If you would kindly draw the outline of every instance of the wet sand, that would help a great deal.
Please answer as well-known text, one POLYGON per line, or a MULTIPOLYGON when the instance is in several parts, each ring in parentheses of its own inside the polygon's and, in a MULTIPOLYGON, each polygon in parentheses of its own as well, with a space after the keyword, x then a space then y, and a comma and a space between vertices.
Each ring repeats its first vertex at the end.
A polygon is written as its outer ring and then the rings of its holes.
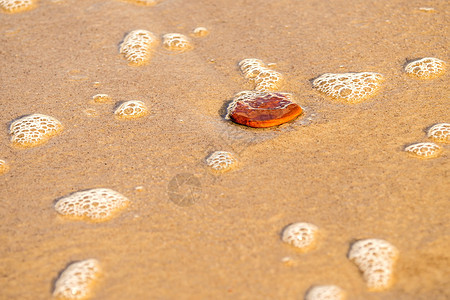
POLYGON ((37 9, 17 14, 0 14, 1 70, 0 158, 7 161, 11 170, 0 177, 0 299, 50 299, 53 281, 69 262, 92 258, 99 259, 104 273, 95 288, 94 299, 301 299, 312 284, 335 284, 343 288, 351 299, 450 299, 450 207, 448 197, 450 171, 448 143, 438 158, 427 160, 413 158, 402 151, 406 145, 427 140, 425 130, 434 124, 449 121, 449 74, 427 82, 404 75, 403 66, 411 59, 433 56, 448 61, 448 5, 443 1, 342 1, 167 0, 149 8, 118 1, 40 1, 37 9), (223 119, 224 106, 237 92, 252 88, 236 66, 241 59, 253 57, 278 64, 276 69, 287 78, 282 91, 293 93, 307 115, 279 129, 246 129, 223 119), (351 241, 364 238, 385 238, 400 250, 393 287, 384 292, 369 293, 357 267, 346 258, 351 241), (71 222, 57 215, 53 207, 55 200, 72 192, 97 187, 111 188, 130 198, 132 204, 116 218, 104 223, 71 222), (130 67, 117 49, 127 32, 144 28, 159 36, 173 31, 188 35, 198 25, 210 29, 209 36, 191 39, 195 47, 189 52, 175 55, 159 47, 146 67, 130 67), (386 79, 377 95, 356 106, 333 102, 312 89, 310 80, 326 72, 364 72, 380 72, 386 79), (64 131, 43 146, 27 149, 11 148, 8 125, 18 117, 36 112, 56 117, 65 127, 64 131), (292 222, 311 222, 322 230, 322 239, 315 250, 304 254, 281 242, 280 231, 292 222), (180 206, 169 199, 168 186, 173 177, 183 173, 193 174, 200 184, 191 206, 180 206), (240 166, 220 175, 209 172, 203 159, 215 150, 235 152, 240 166), (115 120, 113 112, 119 101, 142 100, 150 107, 150 114, 140 120, 115 120), (114 100, 105 104, 92 104, 92 95, 106 93, 114 100), (434 12, 422 12, 419 7, 434 7, 434 12), (291 266, 281 262, 284 257, 291 257, 291 266))

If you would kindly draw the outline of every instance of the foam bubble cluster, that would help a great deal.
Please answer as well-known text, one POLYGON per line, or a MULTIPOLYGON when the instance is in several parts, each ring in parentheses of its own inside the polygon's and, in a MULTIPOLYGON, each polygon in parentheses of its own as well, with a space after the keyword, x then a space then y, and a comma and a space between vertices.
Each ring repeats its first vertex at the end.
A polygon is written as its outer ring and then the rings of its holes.
POLYGON ((171 51, 177 52, 179 53, 187 51, 191 49, 192 45, 188 38, 184 35, 179 33, 169 33, 164 35, 163 36, 163 44, 165 48, 171 51))
POLYGON ((305 300, 341 300, 345 299, 345 294, 343 290, 339 287, 334 285, 325 285, 321 286, 314 286, 308 290, 307 294, 306 292, 305 300))
POLYGON ((203 27, 199 27, 195 28, 192 32, 192 35, 195 37, 203 37, 208 35, 209 34, 209 30, 207 28, 203 27))
POLYGON ((114 190, 103 188, 98 188, 77 192, 61 199, 55 204, 55 210, 62 215, 74 219, 86 219, 92 221, 104 221, 109 219, 119 211, 124 208, 129 204, 129 200, 124 196, 114 190))
POLYGON ((250 58, 246 59, 243 59, 243 60, 239 62, 239 67, 245 78, 249 79, 254 78, 259 74, 261 69, 266 68, 265 64, 262 60, 254 58, 250 58))
POLYGON ((10 127, 11 142, 15 145, 21 147, 32 147, 40 145, 44 143, 49 139, 54 136, 58 134, 63 128, 62 124, 56 119, 52 117, 46 115, 38 114, 32 114, 19 119, 13 122, 10 127))
POLYGON ((149 110, 145 103, 141 101, 133 100, 132 101, 128 101, 123 103, 116 109, 115 114, 117 118, 122 119, 136 119, 144 116, 148 114, 149 110))
POLYGON ((420 79, 432 79, 440 76, 444 74, 446 70, 446 63, 439 59, 430 57, 426 57, 412 62, 406 65, 405 70, 407 74, 420 79))
POLYGON ((0 0, 0 6, 3 11, 9 13, 14 13, 21 12, 27 10, 28 10, 34 7, 34 1, 32 0, 0 0))
POLYGON ((318 227, 314 225, 309 223, 300 222, 296 223, 290 225, 283 230, 282 235, 282 241, 286 243, 290 244, 296 247, 305 252, 311 249, 315 246, 317 240, 318 232, 318 227))
POLYGON ((352 245, 348 254, 348 258, 357 265, 362 273, 367 285, 370 290, 378 291, 388 289, 392 283, 394 264, 398 257, 398 250, 392 245, 385 240, 377 239, 367 239, 363 240, 359 240, 352 245))
POLYGON ((120 53, 124 55, 127 60, 128 60, 130 65, 140 66, 146 64, 149 60, 151 56, 153 47, 158 42, 154 34, 146 30, 134 30, 129 33, 125 38, 120 48, 120 53))
POLYGON ((0 175, 1 175, 7 172, 9 168, 7 163, 6 162, 6 161, 0 159, 0 175))
POLYGON ((109 95, 105 94, 97 94, 92 97, 92 98, 94 102, 99 103, 106 103, 111 101, 111 97, 109 95))
POLYGON ((160 1, 158 0, 124 0, 124 1, 135 4, 143 6, 152 6, 158 3, 160 1))
POLYGON ((216 171, 223 172, 227 171, 231 169, 236 165, 237 161, 234 157, 232 153, 224 151, 217 151, 213 153, 206 159, 206 164, 214 170, 216 171))
POLYGON ((429 129, 427 134, 429 138, 433 139, 435 142, 450 143, 450 123, 440 123, 433 126, 429 129))
POLYGON ((334 99, 347 103, 357 103, 373 95, 379 89, 384 78, 381 74, 370 72, 363 72, 361 73, 342 73, 338 74, 334 73, 327 73, 320 76, 313 81, 312 85, 320 92, 334 99))
POLYGON ((253 58, 248 58, 250 59, 245 59, 239 62, 239 66, 244 77, 248 79, 255 84, 255 90, 262 91, 277 91, 281 87, 283 80, 282 74, 276 71, 271 69, 261 60, 253 58))
POLYGON ((95 259, 88 259, 82 261, 76 262, 69 265, 61 274, 55 283, 53 294, 57 299, 85 299, 91 295, 92 291, 92 286, 99 276, 100 270, 99 262, 95 259))
POLYGON ((404 151, 408 152, 416 157, 425 159, 437 157, 439 155, 441 151, 441 147, 434 143, 424 142, 423 143, 419 143, 413 144, 405 148, 404 151))

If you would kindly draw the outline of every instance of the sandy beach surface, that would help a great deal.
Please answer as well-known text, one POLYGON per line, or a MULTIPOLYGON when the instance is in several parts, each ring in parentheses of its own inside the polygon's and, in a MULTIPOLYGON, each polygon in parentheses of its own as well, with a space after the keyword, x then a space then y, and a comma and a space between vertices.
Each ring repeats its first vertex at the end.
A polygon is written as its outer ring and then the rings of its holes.
POLYGON ((432 80, 420 80, 407 76, 402 69, 409 60, 433 56, 448 62, 449 2, 428 0, 345 0, 324 1, 276 0, 165 0, 150 8, 114 0, 41 0, 33 10, 15 14, 0 13, 0 106, 0 158, 8 162, 10 171, 0 176, 0 299, 50 299, 56 278, 70 262, 91 258, 99 259, 103 274, 93 288, 93 299, 302 299, 311 285, 336 284, 346 291, 348 299, 450 299, 450 180, 450 146, 443 144, 440 157, 426 160, 412 157, 403 151, 406 145, 427 140, 426 129, 437 123, 450 122, 449 73, 432 80), (252 129, 224 120, 224 110, 235 93, 254 88, 240 73, 237 62, 245 58, 259 58, 275 67, 286 79, 281 91, 293 93, 297 103, 305 109, 303 117, 276 128, 252 129), (77 191, 101 187, 110 188, 130 198, 130 206, 110 221, 96 223, 67 220, 54 211, 55 200, 77 191), (369 292, 358 268, 346 257, 351 243, 363 238, 378 238, 391 242, 399 251, 392 287, 382 292, 369 292), (312 88, 310 80, 324 73, 361 72, 379 72, 386 78, 378 94, 353 106, 330 100, 312 88), (147 66, 131 67, 119 52, 119 46, 128 32, 146 28, 159 37, 171 31, 188 35, 194 49, 177 55, 157 46, 147 66), (35 113, 56 117, 65 129, 42 146, 19 150, 11 145, 8 126, 18 117, 35 113), (304 254, 281 241, 280 234, 284 226, 296 222, 310 222, 321 230, 316 249, 304 254), (136 120, 117 120, 113 113, 119 102, 138 99, 149 105, 150 115, 136 120), (219 175, 206 168, 205 157, 217 150, 234 152, 239 166, 219 175), (189 35, 197 26, 205 26, 211 33, 200 39, 189 35), (92 96, 101 93, 111 96, 111 103, 93 103, 92 96), (173 178, 191 177, 192 185, 173 185, 173 178), (190 198, 188 205, 181 205, 172 194, 190 198))

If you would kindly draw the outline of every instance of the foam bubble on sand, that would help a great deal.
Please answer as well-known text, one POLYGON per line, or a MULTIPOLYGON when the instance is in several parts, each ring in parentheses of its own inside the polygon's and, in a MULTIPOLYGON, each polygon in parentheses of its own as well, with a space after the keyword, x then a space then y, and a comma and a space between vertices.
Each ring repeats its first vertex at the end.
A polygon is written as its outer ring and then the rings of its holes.
POLYGON ((94 109, 92 108, 88 108, 83 111, 86 116, 91 117, 98 117, 99 113, 94 109))
POLYGON ((420 79, 432 79, 440 76, 444 74, 446 70, 446 63, 442 60, 435 58, 431 57, 427 57, 412 62, 406 65, 405 70, 407 74, 420 79))
POLYGON ((369 289, 373 291, 379 291, 387 289, 391 286, 393 278, 393 272, 394 264, 398 257, 398 252, 397 248, 384 240, 378 239, 364 239, 356 242, 352 245, 348 254, 348 258, 354 263, 355 263, 363 274, 363 276, 369 289))
POLYGON ((141 101, 133 100, 132 101, 128 101, 123 103, 119 106, 115 112, 116 117, 120 119, 136 119, 144 116, 148 114, 149 110, 145 103, 141 101))
POLYGON ((259 73, 254 80, 255 84, 255 90, 262 91, 276 91, 282 86, 283 78, 282 74, 274 70, 273 70, 266 68, 259 73))
POLYGON ((31 9, 35 5, 33 0, 0 0, 0 6, 4 12, 11 13, 16 13, 31 9))
POLYGON ((360 73, 327 73, 320 76, 313 81, 312 85, 320 92, 334 99, 347 103, 357 103, 375 94, 378 89, 379 89, 384 78, 382 74, 370 72, 362 72, 360 73))
POLYGON ((105 94, 97 94, 92 97, 92 98, 94 102, 99 103, 106 103, 111 101, 111 97, 109 95, 105 94))
POLYGON ((290 244, 298 248, 304 252, 308 251, 314 247, 317 241, 318 233, 319 230, 317 226, 309 223, 299 222, 300 223, 295 223, 288 226, 283 230, 282 235, 282 241, 286 243, 290 244))
POLYGON ((255 90, 262 91, 276 91, 282 86, 283 78, 282 74, 278 72, 267 67, 265 63, 261 60, 253 58, 248 58, 250 59, 245 59, 239 62, 239 66, 244 77, 255 83, 255 90))
POLYGON ((127 60, 128 60, 130 65, 140 66, 145 64, 149 61, 153 48, 157 42, 156 36, 152 33, 146 30, 134 30, 129 33, 125 38, 123 42, 120 47, 120 53, 124 55, 127 60))
POLYGON ((321 286, 314 286, 309 289, 305 296, 305 300, 344 300, 345 298, 345 294, 343 290, 339 287, 334 285, 323 285, 321 286))
POLYGON ((158 3, 163 0, 121 0, 130 3, 137 4, 135 5, 148 6, 152 6, 158 4, 158 3))
POLYGON ((424 12, 431 13, 431 12, 435 12, 435 9, 431 7, 421 7, 417 10, 424 12))
POLYGON ((203 27, 199 27, 195 28, 192 32, 192 36, 197 37, 203 37, 208 35, 209 34, 209 30, 207 28, 203 27))
POLYGON ((245 78, 250 79, 250 78, 254 78, 259 74, 261 69, 266 68, 266 67, 265 63, 261 60, 254 58, 250 58, 246 59, 243 59, 243 60, 239 62, 239 66, 245 78))
POLYGON ((168 33, 164 35, 163 36, 163 44, 166 49, 170 51, 178 52, 179 53, 187 51, 191 49, 192 49, 192 45, 188 38, 184 35, 179 33, 168 33))
POLYGON ((424 142, 423 143, 419 143, 413 144, 405 148, 404 151, 408 152, 416 157, 425 159, 437 157, 440 153, 442 149, 441 148, 441 147, 434 143, 424 142))
POLYGON ((55 210, 60 214, 67 217, 75 219, 85 219, 93 221, 105 221, 109 219, 119 211, 124 208, 129 204, 129 199, 114 190, 103 188, 98 188, 74 193, 59 200, 55 205, 55 210))
POLYGON ((214 170, 216 171, 223 172, 227 171, 231 169, 236 166, 237 162, 237 161, 232 153, 224 151, 216 151, 210 155, 206 160, 206 164, 214 170))
POLYGON ((100 267, 99 262, 95 259, 89 259, 77 262, 76 262, 69 265, 61 274, 55 283, 53 294, 57 299, 85 299, 91 295, 92 291, 92 285, 98 277, 100 272, 100 267))
POLYGON ((21 147, 34 147, 42 144, 52 137, 58 134, 63 128, 62 124, 56 119, 52 117, 46 115, 38 114, 33 114, 21 118, 13 122, 10 127, 11 141, 14 145, 21 147))
POLYGON ((8 170, 9 168, 7 163, 6 162, 6 161, 0 159, 0 175, 5 174, 8 170))
POLYGON ((435 142, 450 143, 450 123, 440 123, 433 126, 429 129, 427 134, 429 138, 433 139, 435 142))

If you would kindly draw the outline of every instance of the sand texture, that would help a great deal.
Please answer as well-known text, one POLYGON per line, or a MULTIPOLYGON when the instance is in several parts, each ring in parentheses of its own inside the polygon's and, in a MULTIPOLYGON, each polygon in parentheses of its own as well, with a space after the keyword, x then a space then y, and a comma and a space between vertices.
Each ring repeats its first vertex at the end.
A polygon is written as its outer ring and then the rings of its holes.
POLYGON ((164 0, 150 7, 116 0, 39 0, 33 9, 18 13, 0 13, 0 124, 0 159, 7 162, 9 171, 0 176, 0 299, 51 299, 55 280, 69 263, 92 258, 100 262, 103 273, 93 288, 92 299, 302 299, 312 285, 337 285, 352 299, 439 300, 450 299, 450 145, 441 143, 442 152, 436 158, 419 159, 403 151, 408 144, 431 141, 426 132, 433 124, 450 122, 449 73, 426 81, 406 75, 404 65, 415 59, 432 56, 448 62, 450 9, 447 1, 387 0, 308 0, 164 0), (300 118, 278 127, 262 129, 247 128, 225 119, 226 107, 236 93, 255 88, 240 72, 238 62, 246 58, 259 58, 284 76, 281 92, 291 93, 305 112, 300 118), (347 257, 350 246, 356 239, 385 239, 399 250, 392 287, 380 292, 370 292, 358 268, 347 257), (106 222, 65 219, 53 209, 57 200, 72 193, 93 188, 110 188, 131 200, 127 208, 106 222), (332 100, 312 87, 312 80, 324 73, 373 72, 383 74, 384 80, 376 94, 355 105, 332 100), (17 148, 10 142, 9 127, 13 121, 30 114, 45 114, 60 121, 64 129, 45 143, 32 148, 17 148), (140 29, 151 31, 158 39, 146 64, 133 67, 118 50, 127 33, 140 29), (289 223, 307 222, 319 227, 320 236, 313 250, 304 253, 281 240, 281 232, 289 223), (227 172, 213 172, 204 160, 215 151, 232 152, 238 164, 227 172), (122 102, 143 101, 149 113, 137 119, 118 119, 113 114, 122 102), (161 44, 161 37, 168 33, 184 34, 190 41, 189 51, 170 51, 161 44), (210 34, 196 38, 191 32, 198 27, 206 27, 210 34), (111 101, 94 102, 93 95, 107 94, 111 101))

